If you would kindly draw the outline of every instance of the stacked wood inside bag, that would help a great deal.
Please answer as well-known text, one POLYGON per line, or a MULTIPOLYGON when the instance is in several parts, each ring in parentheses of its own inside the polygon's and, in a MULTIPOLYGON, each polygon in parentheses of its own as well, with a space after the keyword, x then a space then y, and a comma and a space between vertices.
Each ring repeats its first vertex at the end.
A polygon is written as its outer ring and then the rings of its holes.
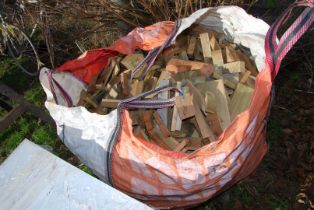
POLYGON ((183 91, 183 96, 176 92, 162 92, 155 95, 150 95, 144 98, 148 100, 157 99, 169 99, 175 97, 175 106, 170 108, 154 109, 130 109, 129 112, 132 122, 134 135, 144 140, 157 145, 167 150, 172 150, 178 152, 192 152, 209 143, 215 141, 236 116, 248 108, 255 86, 255 78, 258 73, 257 69, 247 50, 226 40, 225 36, 217 33, 201 33, 197 35, 180 35, 177 39, 175 45, 164 50, 147 73, 144 78, 140 77, 146 65, 131 79, 131 75, 134 70, 144 59, 144 53, 140 51, 123 57, 119 56, 111 59, 106 67, 100 71, 91 83, 86 91, 82 91, 79 105, 84 106, 92 112, 100 114, 106 114, 115 109, 121 100, 166 85, 174 86, 183 91))

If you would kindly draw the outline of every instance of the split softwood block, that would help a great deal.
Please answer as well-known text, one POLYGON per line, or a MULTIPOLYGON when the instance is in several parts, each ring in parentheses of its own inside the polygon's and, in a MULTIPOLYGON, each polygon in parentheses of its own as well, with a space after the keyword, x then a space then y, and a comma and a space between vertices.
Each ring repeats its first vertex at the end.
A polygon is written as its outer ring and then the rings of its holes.
POLYGON ((170 148, 166 145, 162 139, 162 138, 159 134, 155 129, 151 129, 153 130, 149 130, 148 133, 149 137, 153 140, 151 141, 154 141, 156 145, 160 146, 162 148, 168 150, 172 148, 170 148))
POLYGON ((220 46, 216 38, 212 32, 210 35, 210 46, 212 51, 219 50, 221 50, 220 46))
POLYGON ((199 39, 197 37, 196 43, 196 47, 194 51, 194 59, 198 61, 203 61, 203 55, 201 43, 199 39))
POLYGON ((116 108, 121 101, 122 100, 112 99, 102 99, 101 106, 101 107, 108 108, 116 108))
MULTIPOLYGON (((173 108, 173 114, 171 122, 171 131, 181 130, 182 121, 181 120, 179 116, 178 110, 176 106, 176 104, 173 108)), ((178 89, 182 88, 181 87, 181 83, 182 82, 178 81, 176 86, 177 86, 178 89)), ((176 97, 180 95, 179 94, 177 91, 175 94, 176 97)))
POLYGON ((195 49, 197 41, 196 37, 191 36, 189 40, 189 42, 187 50, 187 55, 189 56, 193 56, 194 54, 195 49))
POLYGON ((140 137, 142 139, 150 142, 150 140, 143 130, 139 127, 137 126, 134 130, 133 134, 137 137, 140 137))
POLYGON ((195 112, 195 116, 197 124, 199 128, 200 132, 202 136, 202 138, 209 138, 211 142, 215 141, 216 139, 216 138, 213 132, 210 128, 205 119, 205 117, 201 111, 199 106, 196 104, 195 106, 194 104, 195 112))
POLYGON ((238 83, 237 87, 230 102, 230 106, 229 104, 230 110, 230 115, 232 120, 239 114, 249 107, 247 106, 249 106, 254 90, 254 89, 248 86, 238 83))
POLYGON ((210 127, 213 132, 217 137, 220 136, 220 135, 223 131, 219 117, 217 114, 218 113, 208 113, 207 116, 207 120, 209 123, 210 127))
POLYGON ((209 91, 207 91, 205 97, 206 108, 206 112, 213 113, 217 112, 216 111, 216 106, 215 97, 214 93, 213 93, 209 91))
POLYGON ((207 33, 201 33, 199 36, 201 43, 203 54, 204 60, 205 62, 209 62, 212 56, 212 54, 211 50, 209 34, 207 33))
POLYGON ((152 119, 151 120, 152 112, 153 111, 144 111, 143 114, 143 118, 146 130, 149 132, 149 131, 153 130, 152 119))
POLYGON ((200 109, 201 109, 204 114, 205 114, 206 110, 206 104, 203 96, 199 90, 190 82, 192 81, 186 80, 186 83, 189 88, 190 92, 193 96, 193 102, 195 107, 196 103, 200 109))
MULTIPOLYGON (((134 71, 134 70, 144 59, 144 58, 143 54, 139 53, 133 53, 135 54, 130 54, 124 57, 124 58, 121 62, 121 64, 125 66, 128 70, 134 71)), ((143 69, 137 73, 134 78, 138 78, 141 75, 142 71, 145 68, 141 68, 143 69)))
POLYGON ((235 50, 232 46, 226 46, 225 51, 226 57, 225 55, 226 59, 226 62, 229 63, 233 62, 238 61, 240 60, 238 56, 236 51, 235 50))
POLYGON ((193 70, 200 70, 200 71, 203 75, 207 76, 211 75, 214 69, 212 65, 212 64, 205 63, 196 61, 189 61, 173 58, 168 62, 168 63, 166 67, 166 71, 175 73, 193 70))
POLYGON ((178 145, 179 143, 180 142, 176 141, 176 139, 170 136, 166 138, 164 138, 161 140, 165 143, 163 144, 166 144, 169 149, 170 147, 170 150, 174 150, 178 145))
POLYGON ((185 139, 181 141, 176 147, 177 148, 172 149, 174 150, 172 151, 179 152, 188 144, 189 140, 187 139, 185 139))
MULTIPOLYGON (((169 118, 168 117, 169 115, 168 110, 169 112, 168 108, 163 108, 161 109, 157 109, 157 111, 161 118, 165 126, 168 128, 168 122, 169 118)), ((169 91, 165 91, 160 93, 159 93, 157 97, 159 99, 165 100, 169 98, 169 91)), ((158 87, 165 86, 169 86, 170 82, 170 80, 161 80, 158 87)))
POLYGON ((222 52, 219 48, 218 50, 213 50, 212 52, 212 56, 213 64, 219 66, 223 65, 224 64, 223 55, 222 57, 222 52))
POLYGON ((163 135, 163 137, 168 137, 170 136, 170 132, 169 131, 162 120, 158 113, 154 111, 153 114, 153 116, 157 124, 163 135))
POLYGON ((122 92, 124 96, 129 96, 130 92, 130 85, 129 83, 131 75, 131 71, 126 71, 122 73, 121 76, 122 92))
POLYGON ((133 80, 132 86, 130 87, 132 87, 131 89, 131 93, 134 97, 135 96, 143 92, 144 84, 144 82, 142 81, 137 80, 133 80))
POLYGON ((183 96, 180 96, 176 97, 176 108, 177 108, 180 119, 182 120, 186 119, 195 115, 194 107, 193 102, 193 96, 191 94, 187 94, 183 96))
POLYGON ((243 61, 234 61, 236 62, 227 63, 222 65, 224 69, 226 69, 231 73, 236 73, 245 72, 245 62, 243 61))
POLYGON ((251 76, 251 71, 245 71, 242 75, 240 82, 241 83, 243 84, 246 83, 249 78, 250 74, 251 76))
POLYGON ((203 84, 198 85, 195 87, 199 87, 200 90, 208 91, 212 92, 215 96, 216 106, 216 110, 218 115, 221 120, 221 125, 224 130, 230 123, 231 122, 230 117, 229 111, 228 102, 225 90, 224 84, 222 79, 217 80, 209 81, 203 84))
POLYGON ((245 54, 243 53, 239 50, 236 51, 238 56, 239 56, 240 60, 245 62, 245 68, 249 70, 249 72, 250 70, 253 76, 257 76, 258 72, 259 73, 254 62, 245 54))

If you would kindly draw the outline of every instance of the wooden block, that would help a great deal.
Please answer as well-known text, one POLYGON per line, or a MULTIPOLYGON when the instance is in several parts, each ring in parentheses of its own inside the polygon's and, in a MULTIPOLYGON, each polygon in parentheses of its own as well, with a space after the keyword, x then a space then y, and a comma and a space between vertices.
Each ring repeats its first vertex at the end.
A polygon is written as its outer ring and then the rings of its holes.
POLYGON ((238 61, 240 60, 237 54, 237 53, 233 47, 229 45, 230 46, 226 46, 225 50, 226 54, 226 62, 229 63, 233 62, 238 61))
POLYGON ((112 87, 109 92, 109 94, 108 92, 109 96, 113 98, 114 99, 116 99, 118 97, 118 93, 114 87, 112 87))
POLYGON ((172 150, 173 150, 178 146, 179 142, 177 141, 176 140, 176 139, 170 136, 164 139, 162 139, 165 145, 166 143, 167 147, 171 149, 172 150))
MULTIPOLYGON (((140 115, 138 110, 132 110, 127 112, 129 112, 129 115, 132 121, 132 126, 139 125, 139 122, 143 121, 141 117, 140 119, 140 115)), ((140 127, 145 128, 145 124, 144 126, 140 126, 140 127)))
MULTIPOLYGON (((139 53, 133 53, 135 54, 130 54, 125 57, 124 58, 121 62, 121 64, 125 66, 128 70, 134 71, 134 70, 144 59, 144 58, 143 54, 139 53)), ((134 78, 138 78, 141 74, 144 68, 143 66, 142 70, 137 73, 134 77, 134 78)))
POLYGON ((145 79, 144 82, 144 88, 143 92, 147 92, 147 91, 155 89, 155 88, 157 84, 157 79, 156 77, 152 77, 148 79, 145 79))
POLYGON ((121 64, 125 66, 128 70, 132 70, 133 71, 144 59, 144 58, 143 54, 139 53, 133 53, 135 54, 130 54, 124 57, 124 58, 121 62, 121 64))
MULTIPOLYGON (((161 109, 157 109, 157 111, 161 118, 165 126, 168 128, 169 126, 168 119, 169 121, 168 115, 169 117, 168 108, 163 108, 161 109)), ((169 98, 169 93, 168 91, 164 91, 164 92, 159 93, 157 97, 158 99, 165 100, 169 98)), ((170 81, 168 80, 161 80, 158 87, 170 85, 170 81)))
POLYGON ((216 110, 218 115, 221 120, 221 124, 223 129, 225 129, 230 123, 231 122, 230 117, 228 105, 228 102, 225 90, 224 84, 222 79, 217 80, 209 81, 203 84, 196 85, 196 87, 200 89, 201 91, 205 91, 204 95, 207 91, 208 91, 212 92, 215 96, 216 106, 216 110))
MULTIPOLYGON (((174 106, 173 109, 173 114, 171 122, 171 131, 181 130, 182 121, 181 120, 179 116, 179 114, 176 106, 174 106)), ((178 81, 176 87, 179 89, 181 89, 181 83, 182 82, 178 81)), ((177 96, 178 98, 179 94, 177 91, 175 94, 176 98, 177 96)))
POLYGON ((155 84, 159 87, 162 86, 161 83, 161 81, 166 80, 170 80, 172 77, 170 72, 166 71, 163 70, 160 75, 157 81, 157 84, 155 84))
POLYGON ((124 96, 129 96, 130 94, 130 83, 131 71, 126 71, 122 73, 121 76, 122 92, 124 96))
POLYGON ((202 113, 199 106, 196 104, 194 105, 195 111, 195 116, 197 124, 199 128, 200 132, 202 136, 202 138, 209 138, 211 142, 215 141, 216 139, 216 138, 213 132, 208 125, 203 114, 202 113))
POLYGON ((240 82, 241 83, 243 84, 246 83, 249 78, 250 74, 251 76, 251 71, 245 71, 242 75, 240 82))
POLYGON ((179 152, 188 144, 189 140, 187 139, 185 139, 181 141, 173 150, 173 151, 178 152, 179 152))
POLYGON ((149 132, 149 131, 153 130, 152 119, 151 120, 152 115, 152 111, 144 111, 143 114, 143 118, 146 130, 149 132))
POLYGON ((237 84, 239 81, 239 75, 237 74, 223 74, 223 78, 225 86, 226 86, 234 90, 235 89, 236 89, 237 84))
POLYGON ((202 139, 200 138, 189 138, 189 142, 188 143, 185 147, 185 149, 187 149, 189 151, 194 151, 202 147, 202 139))
POLYGON ((153 114, 153 116, 155 120, 163 135, 163 137, 168 137, 170 136, 170 132, 169 131, 162 120, 158 113, 154 111, 153 114))
POLYGON ((182 131, 173 131, 171 132, 171 136, 173 136, 175 138, 183 138, 187 137, 187 133, 182 131))
POLYGON ((159 134, 155 129, 151 129, 153 130, 149 130, 148 133, 149 136, 152 140, 157 145, 164 149, 169 150, 170 148, 166 145, 162 139, 162 138, 159 134))
POLYGON ((250 103, 252 95, 253 95, 254 89, 248 86, 239 83, 234 93, 229 106, 230 108, 230 113, 231 119, 232 121, 235 117, 246 109, 247 109, 250 103))
POLYGON ((202 48, 201 44, 200 39, 197 39, 196 43, 196 47, 194 51, 194 60, 201 61, 203 61, 203 57, 202 48))
POLYGON ((205 97, 206 108, 206 112, 213 113, 217 112, 216 111, 216 106, 215 97, 214 93, 213 93, 209 91, 207 91, 205 97))
POLYGON ((143 92, 144 84, 144 83, 141 79, 141 81, 135 79, 134 81, 133 79, 133 82, 131 86, 131 95, 134 96, 135 96, 143 92))
POLYGON ((180 72, 188 71, 193 70, 198 70, 203 74, 201 75, 207 76, 211 75, 214 69, 212 65, 211 64, 195 61, 187 61, 179 59, 173 58, 168 62, 168 63, 166 67, 166 71, 175 73, 180 72))
POLYGON ((246 83, 248 86, 254 89, 255 87, 255 83, 256 77, 255 77, 251 75, 250 75, 246 83))
POLYGON ((113 99, 102 99, 101 103, 101 107, 108 108, 117 108, 118 104, 122 101, 121 100, 113 99))
POLYGON ((251 60, 248 56, 239 50, 236 51, 238 56, 239 56, 240 60, 245 62, 245 68, 249 70, 249 72, 250 70, 253 76, 257 76, 258 72, 259 73, 256 67, 255 62, 251 60))
POLYGON ((206 114, 206 104, 203 96, 199 90, 190 82, 192 81, 186 80, 186 83, 189 88, 190 92, 193 96, 193 102, 195 107, 196 103, 203 113, 206 114))
POLYGON ((135 136, 140 138, 146 141, 151 142, 150 140, 143 130, 138 126, 136 126, 133 132, 133 133, 135 136))
POLYGON ((193 56, 194 54, 195 49, 197 41, 196 37, 191 36, 189 40, 189 42, 187 50, 187 55, 189 56, 193 56))
POLYGON ((195 115, 194 107, 193 102, 193 96, 191 94, 187 94, 183 96, 180 96, 176 97, 176 108, 177 108, 180 119, 183 120, 191 117, 195 115))
POLYGON ((219 48, 219 50, 213 50, 212 52, 212 56, 213 64, 219 66, 224 65, 224 61, 223 59, 222 52, 219 48))
POLYGON ((207 116, 207 120, 211 129, 213 132, 217 137, 221 135, 220 134, 223 132, 223 129, 222 129, 219 117, 217 114, 218 113, 208 113, 207 116))
POLYGON ((186 51, 181 51, 179 55, 180 59, 185 60, 189 60, 188 56, 186 51))
POLYGON ((209 34, 207 33, 201 33, 199 36, 201 43, 203 53, 204 61, 207 63, 209 63, 211 59, 212 55, 210 43, 209 34))
POLYGON ((228 70, 231 73, 236 73, 245 72, 245 62, 241 61, 236 61, 234 62, 233 62, 225 64, 222 65, 224 69, 228 70))
POLYGON ((222 50, 221 49, 218 42, 213 33, 211 33, 210 36, 210 46, 212 51, 218 50, 222 50))
POLYGON ((236 87, 237 82, 232 81, 232 80, 224 75, 219 74, 218 72, 214 72, 212 75, 212 77, 218 80, 222 79, 225 86, 231 88, 231 89, 235 89, 236 87))
POLYGON ((84 100, 90 105, 94 108, 98 108, 98 104, 93 100, 91 99, 89 95, 86 95, 85 99, 84 100))

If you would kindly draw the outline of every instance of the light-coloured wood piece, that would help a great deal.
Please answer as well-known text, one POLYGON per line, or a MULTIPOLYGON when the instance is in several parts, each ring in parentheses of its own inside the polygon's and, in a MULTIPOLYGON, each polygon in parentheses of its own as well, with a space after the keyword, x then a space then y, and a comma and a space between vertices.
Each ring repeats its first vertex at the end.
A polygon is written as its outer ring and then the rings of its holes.
MULTIPOLYGON (((121 62, 121 64, 125 66, 128 70, 132 70, 133 71, 144 59, 144 58, 143 54, 139 53, 133 53, 135 54, 130 54, 124 57, 124 58, 121 62)), ((141 71, 139 71, 135 76, 134 78, 136 78, 140 76, 141 75, 141 71)))
POLYGON ((188 144, 189 140, 187 139, 185 139, 181 141, 173 150, 173 151, 178 152, 179 152, 188 144))
POLYGON ((133 79, 133 82, 131 86, 131 92, 132 96, 135 96, 143 92, 144 84, 144 83, 141 79, 141 81, 135 79, 134 81, 133 79))
POLYGON ((239 114, 245 110, 246 109, 247 109, 250 103, 252 95, 253 95, 254 89, 248 86, 241 84, 243 83, 238 83, 237 87, 230 102, 230 106, 229 104, 230 110, 230 115, 232 120, 239 114))
POLYGON ((149 131, 148 132, 149 137, 155 142, 156 146, 157 145, 164 149, 169 150, 170 148, 166 145, 162 139, 162 138, 158 132, 154 129, 153 129, 149 131))
MULTIPOLYGON (((176 106, 174 106, 173 109, 173 114, 171 124, 171 131, 181 130, 181 128, 182 122, 179 116, 179 114, 176 106)), ((179 89, 181 89, 181 83, 182 82, 178 81, 176 87, 179 89)), ((180 95, 179 94, 177 91, 175 94, 176 97, 180 95)))
POLYGON ((226 63, 228 64, 223 64, 223 68, 228 70, 231 73, 236 73, 245 72, 245 62, 243 61, 234 61, 236 62, 226 63))
POLYGON ((202 91, 204 91, 204 94, 208 91, 212 92, 215 96, 216 106, 216 110, 218 115, 221 120, 221 124, 223 129, 224 129, 231 123, 229 111, 227 98, 223 81, 224 80, 220 79, 218 80, 209 81, 203 84, 196 85, 196 87, 200 89, 202 91))
POLYGON ((215 97, 214 93, 213 93, 209 91, 207 91, 205 97, 206 108, 206 112, 213 113, 217 112, 216 111, 216 106, 215 97))
POLYGON ((176 139, 170 136, 164 139, 162 139, 163 141, 167 146, 169 148, 172 150, 173 150, 178 146, 179 142, 177 141, 176 140, 176 139))
POLYGON ((162 133, 163 137, 168 137, 170 136, 170 132, 169 131, 162 120, 158 113, 154 111, 153 114, 153 116, 158 126, 162 133))
POLYGON ((253 76, 257 76, 258 72, 259 73, 254 62, 255 61, 253 61, 245 54, 239 50, 236 50, 237 54, 240 59, 240 60, 245 62, 245 68, 249 70, 249 72, 250 70, 253 76))
POLYGON ((219 48, 218 50, 213 50, 212 52, 212 56, 213 64, 219 66, 223 65, 224 64, 223 55, 222 57, 222 52, 219 48))
POLYGON ((196 103, 203 113, 206 114, 206 104, 203 96, 199 90, 190 82, 192 81, 186 80, 186 83, 189 88, 190 92, 193 96, 193 102, 195 107, 195 103, 196 103))
POLYGON ((180 59, 185 60, 189 60, 188 56, 186 51, 181 51, 179 55, 180 59))
POLYGON ((194 107, 193 102, 193 96, 190 94, 185 94, 184 96, 180 96, 176 97, 176 105, 180 119, 182 120, 186 119, 195 115, 194 107))
POLYGON ((210 36, 210 46, 212 51, 218 50, 222 50, 221 49, 218 42, 213 33, 211 33, 210 36))
POLYGON ((137 137, 138 137, 146 141, 150 142, 150 140, 143 130, 138 126, 134 129, 134 130, 133 134, 137 137))
POLYGON ((195 112, 195 116, 197 124, 199 128, 200 132, 202 136, 202 138, 209 138, 211 142, 215 141, 216 140, 215 136, 213 132, 208 125, 203 114, 202 113, 198 104, 194 104, 195 112))
POLYGON ((151 116, 152 118, 152 111, 144 111, 143 114, 143 118, 146 130, 149 132, 150 131, 153 129, 152 121, 151 116))
POLYGON ((124 96, 129 96, 130 92, 130 86, 129 82, 130 82, 131 71, 129 70, 130 71, 126 71, 121 74, 121 78, 122 92, 124 96))
POLYGON ((239 57, 238 57, 237 53, 233 47, 229 45, 230 46, 226 46, 225 50, 226 54, 226 62, 229 63, 237 61, 239 61, 239 57))
POLYGON ((209 62, 210 62, 212 56, 210 43, 209 34, 207 33, 201 33, 199 36, 201 43, 203 53, 204 61, 208 63, 209 62))
POLYGON ((189 40, 189 42, 187 50, 187 55, 189 56, 193 56, 195 49, 197 41, 196 37, 191 36, 189 40))
POLYGON ((122 100, 112 99, 102 99, 101 103, 101 107, 108 108, 116 108, 117 106, 121 101, 122 100))
POLYGON ((243 84, 246 83, 249 78, 250 74, 251 76, 251 71, 245 71, 242 75, 240 82, 241 83, 243 84))
POLYGON ((155 89, 157 84, 157 79, 156 77, 152 77, 148 79, 145 79, 144 82, 144 88, 143 92, 147 92, 147 91, 155 89))
MULTIPOLYGON (((169 121, 169 112, 168 108, 163 108, 161 109, 157 109, 157 111, 161 118, 165 126, 168 128, 169 126, 168 119, 169 121)), ((157 97, 159 99, 164 100, 168 99, 170 95, 169 96, 169 91, 165 91, 160 93, 159 93, 157 97)), ((161 80, 158 86, 158 87, 165 86, 169 86, 170 84, 170 80, 161 80)))
POLYGON ((166 67, 166 71, 175 73, 180 72, 195 70, 199 70, 202 74, 202 75, 207 76, 211 75, 214 69, 212 65, 212 64, 205 63, 196 61, 189 61, 173 58, 168 62, 168 63, 166 67))
POLYGON ((213 132, 217 137, 220 136, 220 135, 223 131, 219 117, 217 114, 218 113, 208 113, 207 116, 207 120, 209 124, 211 129, 213 132))
POLYGON ((246 82, 247 85, 252 88, 255 89, 255 85, 256 77, 255 77, 251 75, 250 75, 247 81, 246 82))

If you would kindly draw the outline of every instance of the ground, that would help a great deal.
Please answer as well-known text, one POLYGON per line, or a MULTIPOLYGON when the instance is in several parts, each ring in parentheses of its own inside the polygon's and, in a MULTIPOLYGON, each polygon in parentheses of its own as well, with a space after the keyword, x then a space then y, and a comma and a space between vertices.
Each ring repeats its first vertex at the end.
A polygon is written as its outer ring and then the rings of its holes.
MULTIPOLYGON (((274 209, 278 210, 295 209, 296 203, 296 197, 300 190, 300 186, 304 183, 306 177, 313 174, 314 158, 314 149, 313 132, 314 114, 313 69, 311 60, 313 56, 313 29, 295 48, 284 62, 279 74, 275 81, 275 97, 267 127, 267 141, 269 145, 269 150, 264 159, 254 173, 228 190, 201 205, 196 209, 274 209)), ((27 138, 38 144, 43 145, 61 158, 89 173, 91 172, 75 157, 69 151, 58 139, 54 130, 29 114, 25 114, 17 120, 4 132, 0 134, 0 164, 9 155, 23 139, 27 138)), ((45 96, 38 80, 27 76, 16 69, 10 60, 1 60, 0 65, 0 80, 22 94, 27 100, 44 109, 45 96)), ((306 193, 313 199, 314 191, 313 186, 306 193)), ((0 111, 0 116, 4 115, 4 111, 0 111)), ((299 210, 305 206, 298 206, 299 210)))

